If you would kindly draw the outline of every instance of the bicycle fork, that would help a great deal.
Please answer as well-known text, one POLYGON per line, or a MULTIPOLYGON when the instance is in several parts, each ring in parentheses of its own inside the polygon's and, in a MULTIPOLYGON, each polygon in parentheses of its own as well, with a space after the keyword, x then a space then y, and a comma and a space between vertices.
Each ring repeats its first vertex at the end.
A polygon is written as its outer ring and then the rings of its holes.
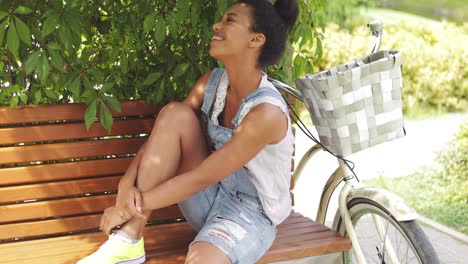
MULTIPOLYGON (((347 206, 348 199, 352 196, 355 191, 359 189, 365 189, 363 185, 359 184, 356 180, 350 169, 348 167, 343 161, 339 159, 339 168, 341 171, 342 175, 349 175, 343 177, 344 185, 339 196, 339 211, 345 225, 347 234, 352 242, 352 246, 358 263, 363 264, 367 263, 358 240, 347 206)), ((387 235, 387 230, 383 230, 380 221, 376 215, 372 215, 372 221, 379 237, 382 252, 379 251, 379 256, 384 264, 386 255, 392 264, 399 264, 398 258, 392 245, 387 235)), ((409 207, 403 207, 406 214, 400 214, 398 218, 416 218, 417 216, 415 212, 409 207)), ((391 199, 392 203, 397 205, 401 208, 400 199, 391 199)))
MULTIPOLYGON (((339 210, 344 223, 349 237, 352 243, 352 247, 357 259, 358 263, 363 264, 367 264, 361 248, 359 243, 357 237, 349 212, 347 208, 347 198, 350 192, 354 187, 350 180, 354 179, 354 176, 346 176, 342 179, 345 183, 339 195, 339 210)), ((346 165, 342 160, 338 160, 341 170, 343 170, 343 175, 351 175, 350 171, 346 165)))

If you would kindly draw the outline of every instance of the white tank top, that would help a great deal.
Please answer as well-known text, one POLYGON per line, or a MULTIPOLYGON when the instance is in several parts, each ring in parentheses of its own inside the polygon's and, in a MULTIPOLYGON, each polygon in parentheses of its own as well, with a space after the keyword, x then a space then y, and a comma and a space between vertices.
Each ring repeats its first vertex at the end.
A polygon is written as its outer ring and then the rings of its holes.
MULTIPOLYGON (((249 111, 259 104, 268 103, 277 106, 286 115, 288 122, 287 132, 282 140, 276 144, 269 144, 244 166, 250 178, 256 189, 265 212, 274 225, 278 225, 288 217, 292 208, 292 203, 289 191, 290 187, 291 171, 291 162, 293 150, 294 138, 291 129, 291 123, 287 107, 282 101, 275 97, 271 96, 261 96, 248 101, 241 110, 239 117, 239 125, 249 111)), ((218 124, 218 116, 224 110, 226 94, 228 88, 229 82, 226 71, 224 73, 217 88, 215 101, 213 107, 212 115, 210 119, 213 123, 218 124)), ((279 93, 272 83, 268 81, 266 74, 262 74, 262 79, 259 87, 265 88, 269 88, 279 94, 279 93)))

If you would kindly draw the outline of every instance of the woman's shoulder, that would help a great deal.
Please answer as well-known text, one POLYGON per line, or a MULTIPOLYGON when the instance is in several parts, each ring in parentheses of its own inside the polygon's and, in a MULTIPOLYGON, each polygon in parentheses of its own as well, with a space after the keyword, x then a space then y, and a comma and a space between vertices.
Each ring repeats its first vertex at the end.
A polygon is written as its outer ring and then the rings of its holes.
POLYGON ((187 104, 192 108, 197 111, 201 106, 203 101, 205 90, 206 85, 207 85, 213 70, 209 70, 200 77, 195 83, 189 93, 186 97, 183 102, 187 104))

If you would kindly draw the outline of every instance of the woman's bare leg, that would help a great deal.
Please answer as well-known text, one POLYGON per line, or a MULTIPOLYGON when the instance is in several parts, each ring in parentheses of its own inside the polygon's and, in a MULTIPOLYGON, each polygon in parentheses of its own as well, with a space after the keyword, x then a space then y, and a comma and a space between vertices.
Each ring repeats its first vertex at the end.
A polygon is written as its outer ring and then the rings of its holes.
MULTIPOLYGON (((198 166, 208 155, 207 145, 198 119, 196 115, 190 107, 182 103, 175 102, 169 104, 162 109, 158 115, 150 136, 146 144, 139 166, 137 180, 137 187, 142 192, 147 191, 178 174, 191 170, 198 166)), ((141 238, 146 221, 138 218, 133 218, 122 227, 122 230, 134 238, 141 238)), ((152 211, 146 211, 142 213, 149 217, 152 211)))
POLYGON ((199 263, 208 264, 230 264, 231 262, 230 258, 220 249, 211 244, 207 242, 195 242, 191 247, 186 257, 185 264, 201 264, 199 263))

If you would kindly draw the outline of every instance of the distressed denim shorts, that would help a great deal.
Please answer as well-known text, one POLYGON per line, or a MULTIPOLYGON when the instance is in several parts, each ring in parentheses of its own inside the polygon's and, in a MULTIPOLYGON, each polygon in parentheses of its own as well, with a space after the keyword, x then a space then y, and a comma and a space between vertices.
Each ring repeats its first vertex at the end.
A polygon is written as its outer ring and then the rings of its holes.
POLYGON ((198 193, 191 198, 178 204, 187 220, 199 232, 190 246, 197 242, 207 242, 222 250, 230 259, 233 264, 253 264, 265 254, 272 244, 276 235, 276 228, 269 219, 264 212, 258 197, 242 193, 230 188, 223 183, 219 183, 209 187, 205 190, 198 193))

